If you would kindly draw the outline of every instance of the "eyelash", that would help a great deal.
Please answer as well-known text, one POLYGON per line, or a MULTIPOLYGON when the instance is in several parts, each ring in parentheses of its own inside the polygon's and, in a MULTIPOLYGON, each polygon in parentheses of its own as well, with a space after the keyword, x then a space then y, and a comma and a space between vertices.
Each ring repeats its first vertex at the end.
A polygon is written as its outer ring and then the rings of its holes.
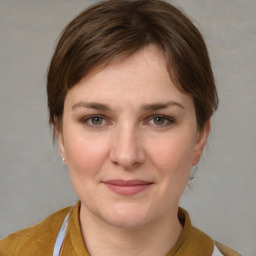
MULTIPOLYGON (((106 117, 101 115, 91 115, 86 117, 85 117, 81 119, 81 122, 86 125, 90 127, 91 128, 95 129, 99 129, 103 127, 108 122, 106 117), (99 118, 102 120, 103 124, 96 125, 91 123, 93 118, 99 118)), ((148 123, 150 124, 150 121, 154 121, 155 118, 163 118, 164 120, 164 124, 156 125, 158 124, 151 124, 152 125, 158 128, 163 128, 172 125, 174 122, 175 124, 175 119, 171 117, 163 115, 153 115, 149 117, 148 116, 146 123, 145 121, 146 125, 148 123)))
POLYGON ((92 128, 97 129, 102 128, 103 125, 101 124, 97 125, 88 123, 91 121, 92 121, 93 118, 98 118, 102 119, 103 122, 107 122, 106 117, 105 117, 101 115, 91 115, 86 117, 85 117, 81 119, 81 122, 86 125, 92 128))
POLYGON ((163 118, 165 123, 161 125, 153 124, 151 124, 157 127, 157 128, 161 128, 169 126, 175 122, 174 118, 168 116, 162 115, 154 115, 150 116, 148 120, 149 120, 148 123, 152 120, 153 122, 154 118, 163 118))

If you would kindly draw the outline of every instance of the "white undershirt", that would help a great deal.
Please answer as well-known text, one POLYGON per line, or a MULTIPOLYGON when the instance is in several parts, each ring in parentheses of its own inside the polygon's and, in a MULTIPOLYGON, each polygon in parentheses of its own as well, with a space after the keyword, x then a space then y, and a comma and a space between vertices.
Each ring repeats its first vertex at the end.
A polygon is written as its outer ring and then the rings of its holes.
POLYGON ((215 244, 214 246, 214 250, 212 256, 224 256, 218 249, 215 244))

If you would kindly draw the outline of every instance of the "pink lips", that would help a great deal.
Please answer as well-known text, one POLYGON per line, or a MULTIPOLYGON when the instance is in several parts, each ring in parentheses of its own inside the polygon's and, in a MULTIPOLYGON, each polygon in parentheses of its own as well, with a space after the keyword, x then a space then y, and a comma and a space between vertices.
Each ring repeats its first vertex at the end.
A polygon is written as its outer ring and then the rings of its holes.
POLYGON ((103 182, 109 189, 121 195, 125 195, 127 196, 134 195, 145 190, 154 183, 142 180, 130 180, 124 181, 126 180, 109 180, 104 182, 103 182))

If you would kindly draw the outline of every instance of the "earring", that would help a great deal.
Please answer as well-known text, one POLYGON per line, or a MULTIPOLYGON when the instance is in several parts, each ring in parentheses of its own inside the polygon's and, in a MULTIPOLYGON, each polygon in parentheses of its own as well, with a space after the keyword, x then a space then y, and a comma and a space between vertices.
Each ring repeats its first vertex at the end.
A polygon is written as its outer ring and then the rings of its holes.
POLYGON ((62 161, 62 163, 65 164, 65 158, 63 156, 62 161))
POLYGON ((200 160, 200 156, 196 156, 194 160, 193 165, 194 166, 198 164, 200 160))

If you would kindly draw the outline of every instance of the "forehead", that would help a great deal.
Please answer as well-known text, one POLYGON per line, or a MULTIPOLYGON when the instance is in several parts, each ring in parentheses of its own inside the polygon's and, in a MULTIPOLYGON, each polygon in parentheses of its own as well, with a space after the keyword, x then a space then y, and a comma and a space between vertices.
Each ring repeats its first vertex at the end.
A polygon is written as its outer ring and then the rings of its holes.
POLYGON ((176 99, 181 101, 188 100, 189 96, 181 92, 174 84, 172 80, 166 63, 166 59, 163 52, 157 47, 153 45, 149 45, 133 54, 116 61, 112 62, 108 65, 103 67, 97 68, 92 71, 78 83, 70 89, 67 95, 67 102, 73 103, 80 100, 85 100, 101 102, 107 101, 112 104, 124 104, 128 102, 131 104, 149 104, 154 101, 165 102, 176 99))
POLYGON ((114 57, 101 62, 92 67, 89 71, 81 80, 85 81, 89 79, 94 76, 101 75, 101 73, 114 72, 118 73, 125 68, 127 72, 131 68, 137 67, 142 68, 148 66, 152 66, 152 64, 159 67, 164 72, 169 69, 169 65, 168 67, 164 51, 161 48, 154 44, 149 44, 133 52, 126 52, 118 54, 114 57))

